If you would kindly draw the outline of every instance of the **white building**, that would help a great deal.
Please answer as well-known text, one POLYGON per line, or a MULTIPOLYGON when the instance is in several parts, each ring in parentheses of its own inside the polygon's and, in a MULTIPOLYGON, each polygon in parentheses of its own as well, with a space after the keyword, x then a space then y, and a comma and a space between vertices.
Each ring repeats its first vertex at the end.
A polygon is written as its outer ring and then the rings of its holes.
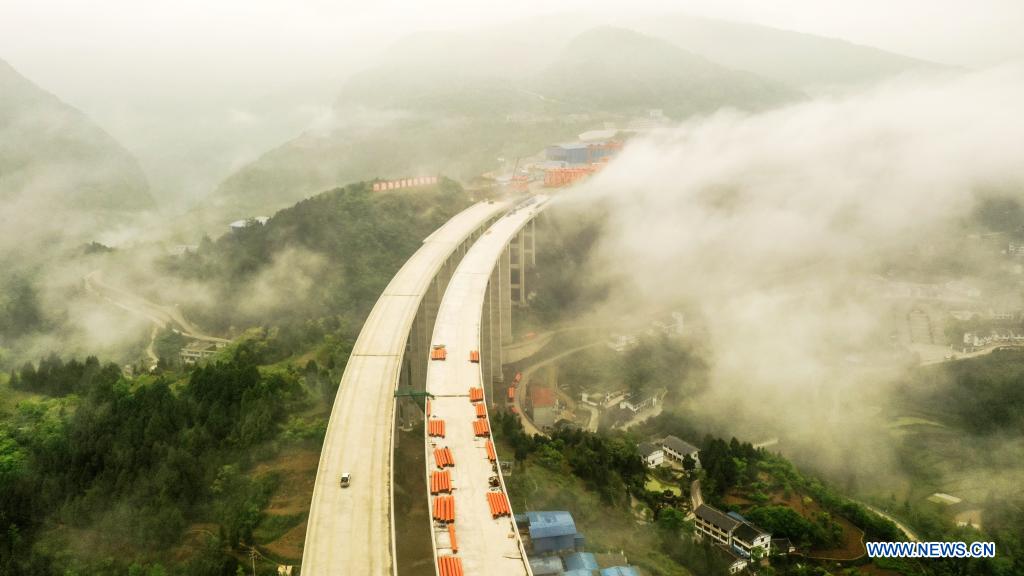
POLYGON ((665 457, 671 460, 681 463, 688 454, 695 461, 696 467, 700 468, 699 454, 699 450, 694 446, 674 436, 669 435, 658 443, 663 448, 665 457))
POLYGON ((658 398, 656 394, 633 400, 632 398, 622 400, 619 404, 620 409, 628 410, 634 414, 640 413, 640 411, 656 407, 658 402, 658 398))
POLYGON ((735 573, 745 568, 749 559, 757 552, 760 558, 768 558, 771 550, 771 535, 746 521, 743 517, 734 512, 726 513, 702 503, 694 512, 696 535, 699 539, 709 538, 724 549, 731 557, 730 573, 735 573), (739 563, 737 559, 745 561, 739 563))
POLYGON ((638 446, 638 450, 645 464, 649 468, 654 468, 664 464, 664 453, 663 449, 655 444, 647 442, 643 442, 638 446))

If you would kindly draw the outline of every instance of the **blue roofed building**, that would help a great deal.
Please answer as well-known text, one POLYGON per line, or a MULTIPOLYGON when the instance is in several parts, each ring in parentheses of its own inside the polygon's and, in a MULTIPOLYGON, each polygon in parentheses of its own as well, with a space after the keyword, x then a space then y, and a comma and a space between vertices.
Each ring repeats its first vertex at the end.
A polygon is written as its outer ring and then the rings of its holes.
POLYGON ((564 162, 571 165, 589 164, 597 162, 615 155, 622 147, 622 143, 614 141, 598 141, 596 142, 578 142, 558 144, 547 147, 545 154, 546 160, 550 162, 564 162))
POLYGON ((580 569, 573 569, 575 570, 570 570, 563 573, 563 576, 594 576, 594 572, 590 570, 580 569))
POLYGON ((583 550, 584 539, 582 535, 578 533, 571 513, 564 511, 531 511, 516 516, 516 523, 520 533, 524 538, 524 545, 535 553, 583 550))
POLYGON ((635 567, 629 566, 616 566, 614 567, 605 568, 600 571, 600 576, 641 576, 635 567))
POLYGON ((534 557, 529 559, 530 569, 534 576, 559 576, 563 574, 563 565, 561 559, 556 556, 546 556, 542 557, 534 557))
POLYGON ((740 522, 747 522, 745 518, 740 514, 734 511, 730 511, 726 513, 730 517, 731 517, 740 522))
POLYGON ((583 570, 588 572, 599 569, 599 565, 594 554, 587 552, 576 552, 563 556, 563 561, 567 570, 583 570))

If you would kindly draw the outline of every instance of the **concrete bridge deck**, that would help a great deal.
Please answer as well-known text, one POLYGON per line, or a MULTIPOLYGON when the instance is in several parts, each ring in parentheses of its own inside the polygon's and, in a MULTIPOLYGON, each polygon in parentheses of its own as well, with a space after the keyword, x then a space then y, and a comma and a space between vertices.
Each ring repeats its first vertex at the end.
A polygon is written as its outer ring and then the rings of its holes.
MULTIPOLYGON (((426 442, 428 489, 430 475, 437 470, 433 453, 435 448, 449 448, 456 464, 449 471, 455 503, 455 532, 459 551, 454 555, 447 525, 435 521, 432 533, 436 559, 455 555, 461 562, 464 575, 530 575, 531 571, 509 508, 509 515, 493 518, 487 495, 498 490, 505 495, 503 479, 499 489, 491 489, 489 479, 496 474, 485 450, 488 439, 476 435, 473 424, 479 420, 489 423, 489 417, 479 418, 476 406, 487 406, 491 398, 475 404, 470 401, 470 388, 491 389, 478 362, 470 362, 470 352, 481 350, 481 324, 491 278, 498 278, 495 269, 512 239, 544 207, 545 197, 537 197, 528 205, 512 211, 498 219, 471 247, 452 276, 438 310, 431 343, 445 346, 446 359, 429 361, 426 378, 427 391, 434 395, 430 403, 429 420, 444 420, 445 437, 428 437, 426 442)), ((501 330, 496 324, 490 330, 501 330)), ((492 291, 501 289, 491 284, 492 291)))

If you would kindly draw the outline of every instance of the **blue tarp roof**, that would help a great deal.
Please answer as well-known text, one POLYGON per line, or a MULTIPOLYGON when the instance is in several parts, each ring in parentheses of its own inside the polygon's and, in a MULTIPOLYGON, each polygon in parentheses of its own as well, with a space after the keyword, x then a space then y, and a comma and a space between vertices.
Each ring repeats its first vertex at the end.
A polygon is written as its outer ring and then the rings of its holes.
POLYGON ((601 576, 639 576, 638 570, 631 566, 616 566, 603 569, 599 572, 601 576))
POLYGON ((588 571, 598 569, 599 565, 594 554, 587 552, 577 552, 563 556, 563 559, 568 570, 575 570, 580 569, 588 571))
POLYGON ((566 511, 534 511, 526 513, 529 524, 529 532, 531 539, 543 538, 570 535, 575 535, 577 531, 575 525, 572 515, 566 511))
POLYGON ((529 562, 531 570, 536 576, 561 575, 563 570, 562 560, 555 556, 540 557, 530 558, 529 562))
POLYGON ((590 570, 580 569, 575 569, 564 572, 563 576, 593 576, 594 572, 590 570))
POLYGON ((746 519, 741 515, 738 512, 732 511, 728 512, 727 511, 727 515, 741 522, 746 522, 746 519))

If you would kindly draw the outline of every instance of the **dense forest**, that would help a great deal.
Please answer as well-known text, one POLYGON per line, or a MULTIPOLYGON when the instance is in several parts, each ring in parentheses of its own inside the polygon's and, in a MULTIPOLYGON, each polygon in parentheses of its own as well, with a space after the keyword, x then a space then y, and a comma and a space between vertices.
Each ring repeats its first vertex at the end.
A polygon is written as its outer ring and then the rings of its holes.
POLYGON ((69 400, 48 397, 21 403, 0 425, 0 564, 0 574, 24 575, 70 574, 76 566, 81 574, 123 574, 132 557, 96 563, 68 556, 68 550, 47 545, 80 534, 90 534, 98 550, 123 549, 125 543, 144 558, 179 542, 186 527, 196 521, 215 522, 220 528, 210 552, 194 556, 183 568, 189 574, 234 574, 234 558, 229 552, 251 542, 273 479, 254 480, 243 472, 253 450, 280 435, 285 413, 308 402, 306 391, 294 374, 259 370, 262 360, 252 345, 242 344, 226 359, 193 370, 182 383, 158 377, 145 382, 126 378, 115 364, 101 365, 94 357, 82 362, 51 357, 36 366, 27 365, 11 379, 12 388, 47 395, 72 395, 69 400))
POLYGON ((997 350, 983 357, 963 360, 920 371, 898 391, 900 403, 916 406, 923 411, 942 415, 955 423, 960 428, 973 434, 989 435, 1005 431, 1024 431, 1024 386, 1020 385, 1024 377, 1024 353, 1014 350, 997 350))
POLYGON ((443 178, 438 185, 376 194, 369 183, 357 183, 314 196, 274 215, 264 226, 254 225, 225 235, 215 241, 204 240, 196 252, 164 258, 161 272, 181 279, 200 282, 210 288, 215 296, 206 302, 187 305, 184 313, 217 333, 254 325, 272 326, 281 331, 280 338, 292 342, 296 348, 310 345, 339 330, 354 336, 380 292, 406 259, 418 248, 423 239, 471 202, 466 192, 457 183, 443 178))

